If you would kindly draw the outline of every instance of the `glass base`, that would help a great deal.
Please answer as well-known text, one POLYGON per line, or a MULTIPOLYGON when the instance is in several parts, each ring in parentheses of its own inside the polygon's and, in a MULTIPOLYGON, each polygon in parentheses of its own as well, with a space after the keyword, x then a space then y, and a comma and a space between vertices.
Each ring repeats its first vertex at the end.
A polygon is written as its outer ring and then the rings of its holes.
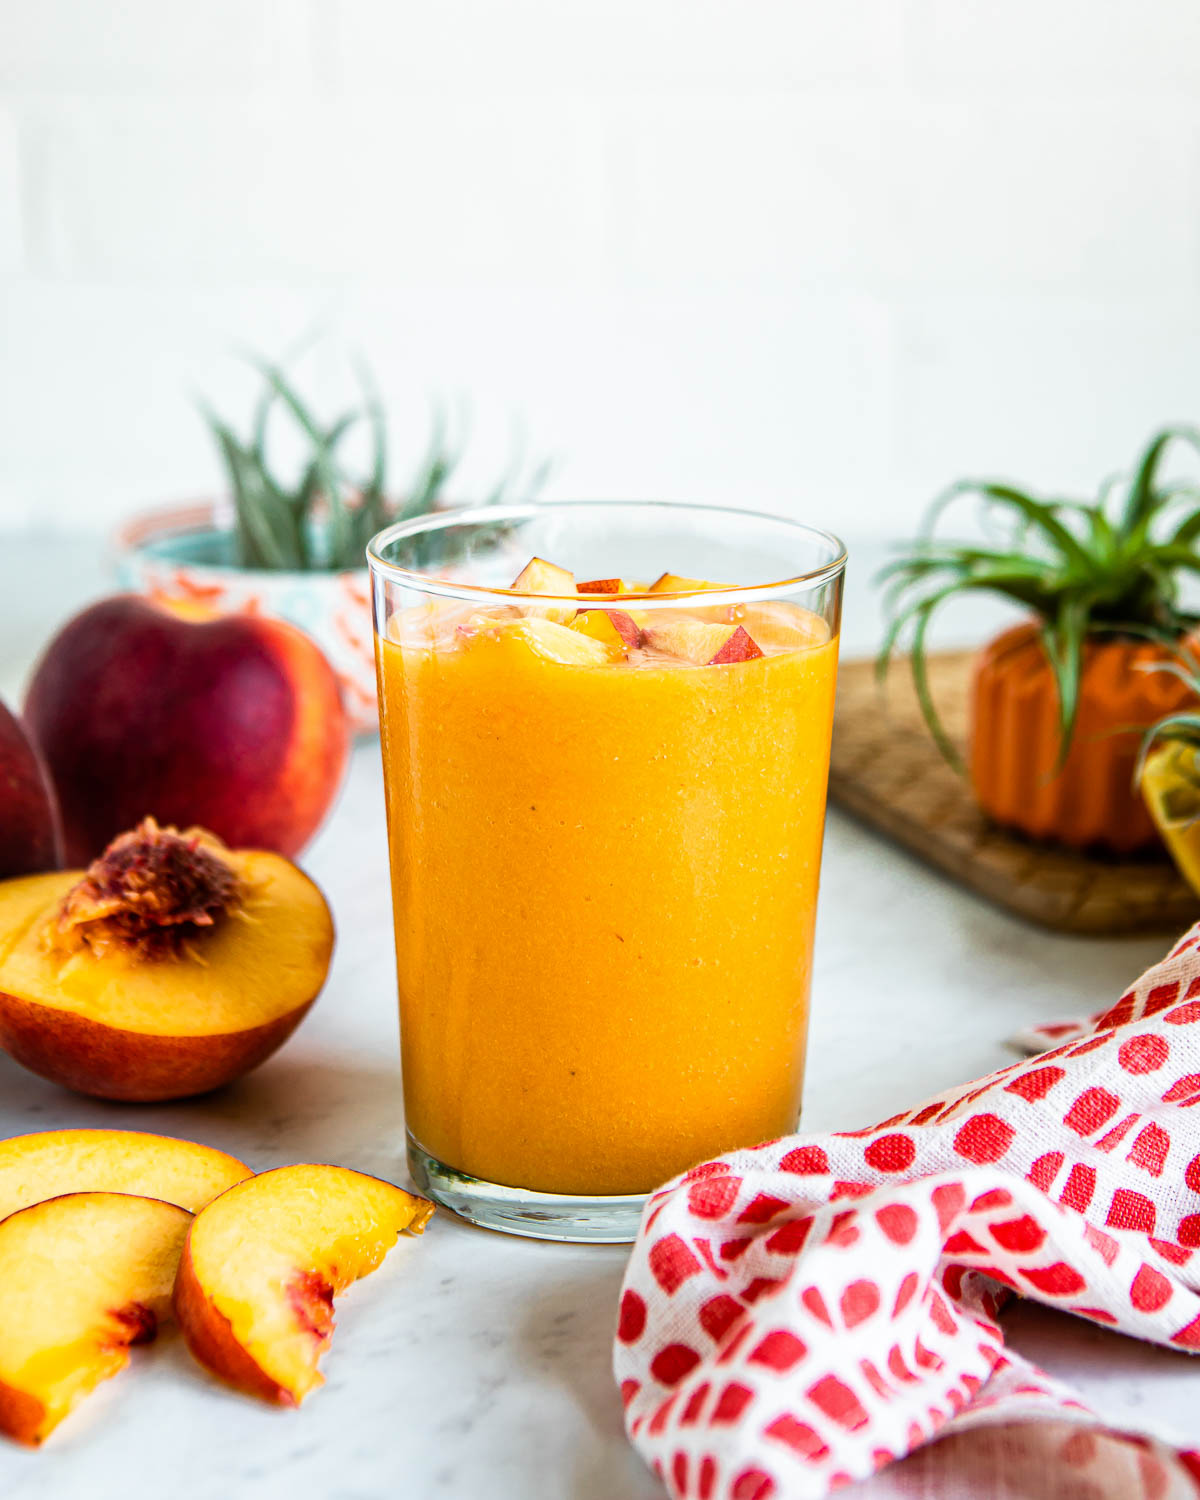
POLYGON ((408 1138, 408 1161, 417 1189, 473 1225, 525 1237, 583 1243, 630 1243, 636 1235, 647 1194, 597 1197, 551 1194, 494 1184, 457 1171, 431 1156, 409 1133, 408 1138))

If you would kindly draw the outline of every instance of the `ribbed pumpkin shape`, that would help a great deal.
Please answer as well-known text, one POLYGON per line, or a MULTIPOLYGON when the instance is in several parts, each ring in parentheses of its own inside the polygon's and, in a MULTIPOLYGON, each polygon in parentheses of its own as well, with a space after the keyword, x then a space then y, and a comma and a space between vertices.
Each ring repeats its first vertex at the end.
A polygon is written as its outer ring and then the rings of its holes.
POLYGON ((1070 750, 1061 769, 1056 769, 1060 746, 1057 683, 1034 622, 1010 628, 983 648, 977 661, 972 694, 969 766, 974 793, 982 810, 997 823, 1038 839, 1081 849, 1102 849, 1124 856, 1154 846, 1159 837, 1133 780, 1141 739, 1140 729, 1195 702, 1187 687, 1171 674, 1141 669, 1146 665, 1170 659, 1166 649, 1148 641, 1099 634, 1085 643, 1077 719, 1070 750))

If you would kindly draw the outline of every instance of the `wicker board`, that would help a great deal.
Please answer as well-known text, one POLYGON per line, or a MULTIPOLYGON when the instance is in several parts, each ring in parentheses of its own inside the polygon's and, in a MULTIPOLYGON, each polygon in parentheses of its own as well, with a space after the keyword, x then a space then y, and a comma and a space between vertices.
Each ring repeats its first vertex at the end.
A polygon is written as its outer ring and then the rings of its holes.
MULTIPOLYGON (((830 799, 952 877, 996 903, 1046 927, 1084 935, 1180 930, 1200 917, 1200 903, 1167 860, 1109 861, 1036 845, 991 827, 977 810, 966 784, 942 759, 923 724, 907 670, 899 663, 883 692, 877 687, 871 661, 848 661, 841 669, 830 778, 830 799)), ((961 743, 965 739, 970 653, 950 653, 929 657, 931 687, 951 735, 961 743)))

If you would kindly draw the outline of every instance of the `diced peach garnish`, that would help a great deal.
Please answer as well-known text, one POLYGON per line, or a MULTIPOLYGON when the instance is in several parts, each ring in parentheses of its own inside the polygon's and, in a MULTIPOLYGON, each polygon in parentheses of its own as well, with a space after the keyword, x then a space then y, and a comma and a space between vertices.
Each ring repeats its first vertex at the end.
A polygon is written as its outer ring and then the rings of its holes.
POLYGON ((827 643, 830 638, 830 629, 825 620, 811 611, 785 601, 767 601, 762 603, 745 605, 739 618, 760 645, 782 649, 807 649, 827 643))
POLYGON ((511 586, 513 591, 527 593, 556 595, 560 596, 573 594, 577 591, 573 573, 535 556, 521 571, 511 586))
POLYGON ((483 629, 471 635, 460 637, 460 644, 469 649, 485 649, 490 646, 514 646, 544 659, 562 664, 583 666, 602 665, 614 659, 616 653, 600 642, 570 627, 540 616, 531 615, 511 621, 502 621, 493 628, 483 629))
MULTIPOLYGON (((514 591, 527 594, 542 594, 554 596, 574 596, 576 591, 573 573, 535 556, 521 571, 511 586, 514 591)), ((559 606, 527 606, 523 606, 523 612, 563 624, 568 623, 575 613, 574 608, 559 606)))
POLYGON ((632 583, 622 578, 604 578, 582 582, 577 585, 577 591, 581 594, 624 594, 638 591, 632 583))
POLYGON ((621 611, 607 611, 600 609, 579 611, 572 621, 569 628, 600 643, 616 658, 624 658, 631 647, 636 647, 640 638, 638 627, 628 615, 621 611))
POLYGON ((745 661, 763 657, 763 651, 742 625, 738 625, 719 651, 710 660, 709 665, 723 664, 745 661))
POLYGON ((420 604, 402 608, 388 620, 387 636, 397 644, 411 648, 429 650, 452 643, 460 630, 473 630, 480 627, 480 622, 494 623, 498 619, 519 617, 519 610, 505 606, 498 607, 486 616, 481 614, 477 604, 455 600, 430 599, 420 604))
POLYGON ((747 660, 762 656, 761 650, 742 627, 729 624, 707 623, 696 620, 676 620, 668 623, 648 625, 644 632, 646 643, 654 649, 683 659, 697 665, 710 665, 747 660))
POLYGON ((718 590, 728 587, 728 585, 689 578, 669 572, 665 572, 651 584, 647 592, 655 594, 662 593, 688 593, 718 590))

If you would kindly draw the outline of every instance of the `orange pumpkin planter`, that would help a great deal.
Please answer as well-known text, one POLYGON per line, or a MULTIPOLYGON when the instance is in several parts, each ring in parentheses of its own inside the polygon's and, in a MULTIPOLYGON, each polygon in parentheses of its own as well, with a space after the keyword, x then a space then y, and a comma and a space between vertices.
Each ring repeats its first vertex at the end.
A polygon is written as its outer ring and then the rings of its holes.
POLYGON ((1195 669, 1199 619, 1180 606, 1180 579, 1200 573, 1200 485, 1159 481, 1159 470, 1169 446, 1181 441, 1200 454, 1200 428, 1168 427, 1151 437, 1125 487, 1107 484, 1096 501, 1041 500, 1010 483, 968 481, 954 486, 934 507, 924 533, 883 571, 890 622, 879 665, 885 672, 894 647, 906 635, 915 688, 928 727, 947 760, 959 767, 960 754, 945 732, 929 690, 925 645, 931 617, 944 602, 966 593, 989 593, 1017 604, 1033 617, 996 637, 979 654, 973 683, 968 772, 979 807, 996 823, 1031 837, 1076 848, 1130 856, 1158 842, 1156 828, 1134 782, 1147 730, 1200 744, 1200 676, 1195 669), (999 541, 965 542, 941 540, 933 531, 949 500, 973 494, 1008 531, 999 541))
POLYGON ((1118 854, 1131 854, 1156 844, 1159 836, 1135 784, 1135 771, 1144 730, 1164 716, 1181 711, 1195 701, 1187 685, 1169 673, 1144 668, 1171 659, 1167 649, 1152 642, 1117 636, 1095 636, 1084 642, 1077 715, 1069 752, 1060 767, 1060 718, 1058 686, 1035 621, 1005 631, 982 650, 976 664, 971 703, 969 774, 978 805, 997 823, 1036 838, 1079 848, 1102 848, 1118 854))

